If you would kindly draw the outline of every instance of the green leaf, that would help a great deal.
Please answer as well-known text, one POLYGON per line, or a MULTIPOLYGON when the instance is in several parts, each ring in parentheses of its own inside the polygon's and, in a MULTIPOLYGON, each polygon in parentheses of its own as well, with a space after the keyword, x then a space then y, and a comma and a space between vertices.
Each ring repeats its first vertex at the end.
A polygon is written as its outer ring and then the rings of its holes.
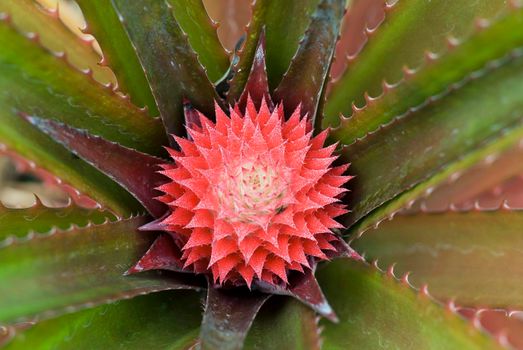
POLYGON ((201 318, 198 293, 183 291, 166 291, 109 304, 63 316, 58 318, 41 322, 28 330, 17 335, 5 348, 9 350, 24 349, 60 349, 64 350, 111 349, 120 348, 129 350, 156 349, 182 350, 187 349, 196 342, 198 335, 201 318))
POLYGON ((44 318, 56 316, 62 313, 133 296, 168 289, 195 288, 178 275, 155 273, 146 273, 133 276, 124 276, 123 273, 136 262, 152 243, 153 235, 137 232, 137 228, 146 222, 142 216, 136 218, 99 225, 90 225, 84 228, 75 228, 65 231, 53 230, 44 235, 33 235, 23 239, 8 239, 0 243, 0 281, 0 322, 12 322, 37 316, 44 318))
POLYGON ((482 349, 497 348, 496 344, 455 315, 441 307, 423 295, 418 296, 406 286, 399 283, 391 277, 386 276, 369 267, 347 260, 338 260, 327 265, 317 273, 321 285, 340 319, 340 324, 322 321, 323 330, 322 335, 324 349, 383 349, 482 349))
POLYGON ((112 210, 119 215, 129 215, 143 211, 143 207, 126 191, 109 178, 82 160, 41 132, 15 113, 0 108, 0 141, 3 145, 7 145, 8 149, 28 160, 47 172, 53 174, 58 174, 62 184, 72 185, 83 195, 88 194, 89 198, 94 199, 104 207, 112 210))
POLYGON ((463 171, 452 174, 446 181, 427 191, 410 206, 412 210, 418 210, 424 208, 431 211, 447 209, 451 205, 460 208, 470 208, 476 204, 491 208, 500 204, 503 200, 507 200, 512 205, 520 202, 518 197, 520 185, 519 175, 523 173, 523 164, 520 160, 523 155, 522 145, 518 144, 504 151, 491 154, 481 162, 463 171))
POLYGON ((457 304, 465 306, 513 307, 520 310, 523 306, 523 282, 520 277, 523 272, 523 236, 521 229, 523 222, 523 211, 517 210, 500 209, 491 211, 480 211, 428 213, 420 213, 408 215, 399 215, 390 221, 385 221, 375 230, 370 230, 354 241, 354 248, 363 253, 370 259, 378 259, 378 264, 385 268, 395 263, 394 271, 399 276, 411 270, 410 281, 418 287, 427 284, 432 295, 441 300, 455 299, 457 304))
POLYGON ((86 19, 87 27, 85 31, 93 34, 101 46, 103 53, 103 63, 111 67, 115 74, 118 80, 118 89, 129 94, 132 101, 139 106, 147 106, 152 115, 158 115, 158 110, 150 89, 144 72, 128 37, 111 3, 111 0, 77 0, 86 19))
POLYGON ((124 0, 114 0, 113 2, 120 16, 147 77, 154 95, 166 130, 171 134, 184 135, 183 99, 187 98, 195 108, 208 116, 214 115, 214 101, 220 101, 214 87, 207 77, 203 68, 197 59, 196 54, 190 45, 186 35, 173 15, 171 7, 164 1, 152 0, 135 1, 131 2, 124 0))
POLYGON ((115 216, 111 212, 96 209, 92 210, 79 207, 71 203, 67 207, 53 208, 47 207, 39 201, 31 207, 21 209, 7 208, 0 204, 0 242, 10 236, 22 237, 28 234, 30 231, 42 233, 47 232, 54 227, 64 230, 70 228, 72 224, 82 227, 91 224, 101 224, 108 220, 116 220, 115 216))
POLYGON ((3 110, 59 120, 74 127, 88 130, 93 134, 98 135, 110 140, 147 153, 156 154, 161 153, 161 146, 166 144, 166 140, 158 120, 150 118, 127 100, 83 74, 47 52, 9 27, 8 22, 0 22, 0 39, 2 43, 2 49, 0 53, 0 106, 3 110))
POLYGON ((382 125, 405 113, 411 108, 416 108, 423 105, 427 100, 454 88, 453 84, 459 85, 461 81, 473 72, 480 70, 491 61, 501 58, 515 48, 523 46, 523 33, 520 29, 523 25, 523 8, 511 10, 499 19, 492 21, 487 28, 479 29, 456 47, 438 56, 427 56, 426 61, 413 75, 407 77, 395 86, 386 86, 383 94, 375 100, 368 100, 366 106, 362 109, 355 109, 350 118, 342 118, 339 127, 333 130, 333 137, 345 144, 349 144, 368 133, 377 129, 382 125))
POLYGON ((506 0, 450 1, 405 0, 397 2, 389 9, 385 19, 354 62, 350 63, 344 74, 333 86, 325 109, 326 117, 323 125, 337 125, 338 114, 350 115, 352 101, 359 107, 365 103, 364 95, 365 91, 371 96, 376 96, 381 93, 383 80, 393 83, 401 79, 403 74, 402 69, 405 65, 411 68, 416 68, 422 64, 425 50, 437 53, 445 52, 447 45, 447 37, 452 36, 460 39, 468 36, 474 29, 474 19, 479 18, 493 18, 505 8, 506 0))
POLYGON ((8 14, 11 22, 17 29, 39 41, 44 47, 53 52, 58 53, 62 52, 66 54, 69 62, 80 69, 91 69, 93 72, 93 77, 99 81, 105 83, 114 82, 114 77, 109 69, 98 64, 101 58, 97 52, 92 48, 92 41, 88 41, 80 38, 64 25, 58 17, 58 12, 51 12, 38 6, 34 0, 2 0, 0 3, 0 13, 8 14))
POLYGON ((253 61, 261 30, 265 27, 266 39, 266 57, 269 85, 274 88, 281 80, 298 48, 299 42, 311 21, 311 16, 314 12, 320 0, 288 0, 284 1, 274 0, 260 0, 255 3, 252 12, 252 17, 248 29, 245 42, 242 48, 238 63, 234 68, 236 73, 230 84, 230 89, 228 95, 228 102, 232 103, 239 99, 246 83, 253 61), (288 20, 291 13, 293 20, 288 20))
POLYGON ((290 349, 319 350, 321 342, 320 332, 317 326, 317 317, 311 309, 292 298, 272 297, 260 311, 252 327, 247 336, 245 347, 247 349, 257 349, 261 350, 270 349, 290 349))
POLYGON ((322 0, 311 18, 311 22, 300 43, 298 50, 292 60, 288 69, 274 92, 274 101, 283 103, 289 114, 301 104, 303 114, 307 113, 314 126, 316 118, 321 119, 321 113, 318 109, 323 95, 328 73, 332 60, 340 28, 340 24, 345 10, 345 0, 322 0))
POLYGON ((210 79, 214 82, 223 76, 229 67, 229 59, 225 50, 219 41, 216 30, 217 27, 208 16, 202 0, 187 1, 181 0, 168 0, 168 2, 173 8, 173 12, 175 17, 183 31, 188 35, 189 42, 194 50, 198 55, 198 59, 205 68, 210 79))
POLYGON ((47 137, 31 127, 19 117, 20 113, 59 120, 130 147, 149 153, 157 154, 163 151, 161 147, 167 142, 159 120, 150 118, 126 100, 121 98, 110 89, 105 89, 97 82, 79 72, 61 60, 54 57, 36 44, 23 37, 5 22, 0 22, 0 39, 3 45, 0 55, 0 141, 24 157, 33 161, 38 165, 59 176, 65 181, 122 215, 136 212, 141 207, 126 192, 105 176, 85 163, 73 157, 70 153, 47 137))
POLYGON ((243 344, 247 333, 260 308, 271 295, 255 292, 251 292, 246 289, 229 290, 216 288, 209 282, 205 307, 201 328, 200 337, 201 350, 212 350, 216 349, 225 350, 237 350, 243 348, 243 344))
MULTIPOLYGON (((430 178, 449 169, 452 164, 463 168, 466 164, 459 160, 468 154, 482 152, 489 143, 508 137, 509 130, 520 124, 523 111, 523 57, 517 49, 513 54, 500 60, 479 72, 464 86, 430 103, 421 109, 413 111, 383 127, 362 139, 344 148, 343 153, 352 164, 351 173, 357 175, 357 179, 351 182, 353 192, 350 197, 352 213, 348 223, 353 223, 371 211, 405 191, 430 178)), ((422 186, 428 188, 429 182, 422 186)))

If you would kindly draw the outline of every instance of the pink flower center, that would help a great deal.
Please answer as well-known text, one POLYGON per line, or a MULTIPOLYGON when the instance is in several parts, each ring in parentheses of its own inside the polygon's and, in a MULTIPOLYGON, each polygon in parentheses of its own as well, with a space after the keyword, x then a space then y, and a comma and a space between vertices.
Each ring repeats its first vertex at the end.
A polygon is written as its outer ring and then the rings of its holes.
POLYGON ((220 204, 218 217, 230 222, 239 222, 257 224, 266 228, 272 216, 276 214, 287 204, 284 199, 288 189, 291 174, 283 169, 277 169, 269 160, 255 156, 250 159, 243 158, 237 161, 225 163, 218 178, 217 182, 212 187, 220 204))

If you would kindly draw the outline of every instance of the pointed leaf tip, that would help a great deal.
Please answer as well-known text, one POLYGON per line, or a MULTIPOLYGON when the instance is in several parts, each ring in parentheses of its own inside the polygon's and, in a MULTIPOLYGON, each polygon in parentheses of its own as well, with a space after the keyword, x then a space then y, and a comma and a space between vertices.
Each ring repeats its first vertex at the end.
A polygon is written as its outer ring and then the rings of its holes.
POLYGON ((141 259, 132 267, 123 274, 127 275, 134 274, 145 271, 154 270, 169 270, 179 272, 185 272, 183 269, 183 264, 180 259, 181 257, 181 252, 172 239, 168 234, 162 234, 157 238, 149 249, 141 259))
POLYGON ((303 273, 294 273, 289 276, 289 284, 285 286, 273 285, 260 281, 254 282, 255 288, 265 293, 290 296, 296 299, 309 307, 320 315, 335 323, 338 323, 338 317, 326 299, 316 279, 312 270, 308 269, 303 273))
POLYGON ((238 102, 241 109, 245 108, 249 95, 256 107, 259 108, 264 97, 266 101, 271 101, 269 90, 266 66, 265 37, 265 29, 262 29, 257 47, 255 53, 253 64, 244 89, 238 102))
MULTIPOLYGON (((183 100, 183 108, 184 112, 185 124, 186 128, 193 128, 193 126, 201 127, 201 123, 198 111, 193 107, 189 99, 185 98, 183 100)), ((191 139, 190 135, 188 133, 187 138, 191 139)))
POLYGON ((162 175, 158 173, 159 165, 164 164, 164 160, 152 156, 90 134, 84 130, 77 129, 56 121, 31 116, 21 115, 30 123, 96 168, 114 180, 132 194, 154 217, 158 217, 165 213, 166 207, 154 198, 160 194, 155 188, 166 181, 162 175))

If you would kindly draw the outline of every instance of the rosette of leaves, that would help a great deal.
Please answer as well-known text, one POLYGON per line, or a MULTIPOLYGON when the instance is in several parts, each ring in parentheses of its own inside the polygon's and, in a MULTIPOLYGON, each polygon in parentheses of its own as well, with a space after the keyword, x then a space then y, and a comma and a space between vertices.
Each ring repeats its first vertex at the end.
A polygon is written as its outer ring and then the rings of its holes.
POLYGON ((67 207, 51 208, 39 202, 28 209, 0 209, 0 340, 7 349, 48 348, 71 349, 116 348, 215 349, 478 348, 523 347, 521 313, 523 306, 521 212, 521 141, 523 132, 523 9, 519 1, 403 0, 381 4, 381 23, 375 29, 364 25, 370 16, 365 1, 323 0, 253 1, 251 22, 234 53, 224 50, 201 1, 153 0, 78 0, 87 22, 86 32, 95 36, 104 55, 101 60, 91 40, 78 38, 59 21, 57 11, 44 10, 29 0, 0 0, 0 140, 2 153, 24 164, 43 180, 65 189, 72 199, 67 207), (177 266, 166 246, 160 247, 161 228, 146 233, 137 229, 163 216, 166 210, 155 191, 162 184, 156 166, 172 162, 164 147, 178 147, 169 135, 191 139, 185 128, 196 122, 196 110, 213 120, 216 109, 244 103, 245 91, 260 101, 264 96, 283 108, 287 119, 299 105, 313 134, 329 129, 329 141, 342 163, 350 163, 348 193, 340 199, 350 211, 342 220, 345 229, 332 232, 345 240, 366 259, 333 259, 341 255, 358 256, 340 239, 335 254, 321 263, 311 257, 309 269, 288 274, 288 283, 222 286, 177 266), (126 274, 138 261, 150 264, 150 271, 126 274))

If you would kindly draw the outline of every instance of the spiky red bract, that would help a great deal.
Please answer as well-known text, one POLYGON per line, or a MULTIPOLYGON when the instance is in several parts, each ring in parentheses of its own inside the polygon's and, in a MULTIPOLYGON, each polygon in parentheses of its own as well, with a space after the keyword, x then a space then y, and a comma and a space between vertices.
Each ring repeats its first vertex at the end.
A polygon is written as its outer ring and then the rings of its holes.
POLYGON ((172 180, 158 188, 164 195, 158 198, 169 206, 170 212, 162 221, 162 225, 173 237, 181 249, 184 268, 191 268, 197 273, 211 273, 215 283, 251 284, 254 278, 271 283, 286 283, 289 270, 303 271, 311 267, 311 260, 327 260, 325 252, 336 249, 329 243, 336 239, 331 230, 343 226, 333 219, 347 212, 339 199, 346 190, 342 187, 351 177, 344 175, 348 165, 333 167, 335 145, 324 147, 327 131, 313 137, 306 117, 300 116, 300 108, 296 109, 289 119, 285 120, 282 105, 278 106, 271 111, 264 99, 258 111, 250 98, 243 114, 237 106, 230 110, 230 117, 217 106, 215 124, 200 113, 200 123, 186 126, 190 140, 176 137, 180 150, 167 149, 175 163, 164 165, 162 173, 172 180))

